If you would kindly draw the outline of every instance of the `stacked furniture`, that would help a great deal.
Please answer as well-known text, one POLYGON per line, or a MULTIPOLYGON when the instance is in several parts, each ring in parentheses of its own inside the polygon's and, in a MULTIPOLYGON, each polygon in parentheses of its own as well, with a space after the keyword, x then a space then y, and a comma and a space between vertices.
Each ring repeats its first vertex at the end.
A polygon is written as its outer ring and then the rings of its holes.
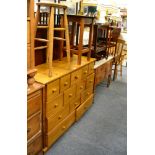
POLYGON ((57 60, 53 61, 53 76, 51 77, 48 76, 48 68, 47 64, 42 64, 37 66, 38 71, 35 77, 35 80, 45 85, 45 103, 43 106, 43 132, 44 138, 43 142, 44 146, 44 151, 46 151, 61 135, 65 133, 68 128, 76 121, 80 119, 80 118, 85 112, 92 104, 93 100, 94 72, 94 63, 95 59, 91 58, 88 62, 86 57, 82 57, 82 63, 80 66, 76 64, 77 60, 77 56, 74 54, 72 59, 71 64, 67 64, 67 59, 63 57, 62 61, 57 60))
POLYGON ((34 51, 34 0, 27 0, 27 81, 28 85, 27 92, 27 154, 30 155, 34 155, 39 154, 39 155, 43 154, 42 149, 43 149, 42 136, 43 136, 42 131, 42 106, 44 102, 44 85, 35 82, 34 77, 36 73, 37 70, 35 69, 34 58, 35 60, 34 51))
POLYGON ((31 88, 31 89, 28 90, 27 103, 27 154, 30 155, 34 155, 38 154, 40 155, 44 152, 42 152, 43 147, 42 138, 43 134, 42 133, 42 106, 44 102, 43 103, 44 93, 44 86, 35 82, 31 88))

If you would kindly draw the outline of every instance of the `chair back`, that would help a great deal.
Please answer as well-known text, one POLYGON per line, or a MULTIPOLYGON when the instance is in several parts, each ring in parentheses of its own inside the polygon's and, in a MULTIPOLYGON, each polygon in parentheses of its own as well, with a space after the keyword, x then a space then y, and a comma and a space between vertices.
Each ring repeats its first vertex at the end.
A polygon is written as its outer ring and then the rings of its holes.
POLYGON ((121 57, 123 49, 123 47, 125 43, 125 41, 120 39, 118 39, 117 42, 116 48, 116 52, 114 54, 114 60, 116 64, 117 62, 117 64, 121 62, 121 57))

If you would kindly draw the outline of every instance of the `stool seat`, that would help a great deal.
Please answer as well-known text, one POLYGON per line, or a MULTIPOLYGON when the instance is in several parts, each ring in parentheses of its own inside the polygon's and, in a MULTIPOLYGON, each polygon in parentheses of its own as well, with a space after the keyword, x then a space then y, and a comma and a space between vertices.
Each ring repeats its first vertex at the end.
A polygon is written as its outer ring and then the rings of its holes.
POLYGON ((67 9, 67 6, 65 5, 53 3, 47 2, 40 2, 36 3, 36 5, 43 6, 53 7, 58 8, 62 8, 67 9))

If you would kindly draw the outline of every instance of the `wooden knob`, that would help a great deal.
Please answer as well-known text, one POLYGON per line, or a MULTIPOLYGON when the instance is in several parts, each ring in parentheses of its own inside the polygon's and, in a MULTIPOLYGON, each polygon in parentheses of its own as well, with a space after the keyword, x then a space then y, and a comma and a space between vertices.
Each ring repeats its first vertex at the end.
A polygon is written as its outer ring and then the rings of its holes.
POLYGON ((88 95, 91 93, 87 92, 87 96, 88 95))
POLYGON ((74 103, 75 107, 78 103, 76 103, 78 102, 74 103))
POLYGON ((58 119, 61 119, 62 117, 63 116, 59 115, 58 119))
POLYGON ((68 82, 66 82, 65 81, 64 86, 67 86, 68 84, 68 82))
POLYGON ((54 107, 56 108, 58 105, 59 104, 55 104, 54 107))
POLYGON ((31 128, 28 128, 27 131, 28 134, 31 130, 31 128))
POLYGON ((83 86, 80 86, 80 89, 83 89, 83 86))
POLYGON ((87 71, 84 71, 84 74, 87 74, 87 71))
POLYGON ((56 89, 53 89, 52 91, 53 93, 56 92, 56 89))
POLYGON ((75 76, 75 79, 78 79, 78 76, 75 76))
POLYGON ((87 109, 86 105, 84 108, 85 109, 87 109))
POLYGON ((65 125, 64 127, 63 125, 62 129, 66 129, 65 125))
POLYGON ((72 94, 69 94, 69 97, 72 97, 72 94))
POLYGON ((91 80, 88 82, 92 83, 94 81, 91 80))

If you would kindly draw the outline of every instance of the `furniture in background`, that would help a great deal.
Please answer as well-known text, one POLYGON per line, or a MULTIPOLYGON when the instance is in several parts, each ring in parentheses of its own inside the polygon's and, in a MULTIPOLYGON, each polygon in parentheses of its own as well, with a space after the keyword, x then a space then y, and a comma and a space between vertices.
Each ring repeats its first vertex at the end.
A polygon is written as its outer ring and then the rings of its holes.
POLYGON ((48 43, 44 46, 35 47, 34 49, 36 50, 45 49, 45 48, 47 49, 46 58, 46 63, 48 63, 49 67, 49 72, 48 74, 50 78, 52 75, 52 70, 53 52, 53 40, 56 39, 54 40, 66 41, 66 47, 67 59, 69 63, 70 61, 70 52, 69 35, 68 29, 67 12, 67 6, 53 3, 43 2, 38 2, 40 3, 36 3, 38 8, 37 9, 35 20, 35 24, 34 35, 36 36, 37 29, 48 29, 47 32, 47 39, 37 38, 35 38, 35 40, 43 42, 44 42, 48 43), (38 24, 40 13, 40 8, 41 6, 45 6, 50 8, 49 17, 49 23, 45 22, 49 25, 45 26, 38 26, 38 24), (64 15, 63 22, 61 26, 63 25, 65 27, 54 28, 54 12, 55 8, 62 9, 64 10, 64 15), (58 37, 54 37, 54 31, 64 31, 65 33, 65 39, 63 38, 58 37))
POLYGON ((34 65, 35 60, 33 59, 35 59, 34 52, 34 32, 33 34, 34 28, 34 0, 27 0, 27 81, 28 87, 32 85, 33 85, 34 81, 35 83, 34 77, 36 73, 37 70, 35 68, 35 63, 34 65))
POLYGON ((118 72, 119 70, 121 78, 122 76, 122 65, 124 57, 126 54, 127 53, 123 53, 123 48, 125 44, 125 41, 123 40, 118 39, 117 43, 116 52, 114 54, 113 64, 114 68, 113 70, 114 70, 113 80, 115 80, 117 78, 118 72), (120 68, 118 71, 118 66, 120 66, 120 68))
POLYGON ((104 81, 107 81, 107 86, 108 88, 111 82, 112 68, 113 56, 109 56, 108 59, 103 59, 95 62, 95 67, 94 65, 95 72, 95 76, 94 87, 95 87, 99 84, 104 81))
MULTIPOLYGON (((81 65, 81 58, 82 54, 87 53, 87 60, 90 61, 91 53, 92 40, 94 19, 96 18, 92 17, 86 16, 80 15, 68 15, 67 18, 68 16, 69 27, 71 23, 70 39, 71 51, 72 54, 77 54, 78 56, 77 64, 80 65, 81 65), (83 42, 84 29, 85 27, 89 27, 90 28, 89 35, 89 42, 87 47, 84 47, 83 42), (75 43, 75 35, 76 37, 76 45, 74 45, 75 43)), ((62 49, 61 51, 63 51, 62 49)))
POLYGON ((74 122, 79 120, 92 104, 93 100, 94 92, 93 88, 94 84, 94 63, 95 59, 91 58, 88 62, 86 57, 81 57, 82 61, 81 65, 77 65, 77 59, 78 59, 77 55, 73 55, 72 59, 70 64, 66 63, 67 59, 65 56, 62 61, 56 60, 53 61, 53 76, 51 77, 48 76, 48 68, 47 64, 42 64, 37 66, 38 71, 35 77, 36 81, 45 85, 45 102, 43 105, 43 122, 44 126, 43 131, 44 138, 43 142, 44 146, 44 153, 48 150, 61 135, 63 135, 74 122))
POLYGON ((43 85, 36 82, 34 82, 32 86, 28 89, 27 94, 27 154, 30 155, 42 155, 43 153, 42 148, 43 150, 42 135, 43 137, 42 126, 42 107, 44 103, 44 87, 43 85))
POLYGON ((97 58, 95 59, 100 60, 104 58, 106 58, 107 59, 109 55, 113 55, 114 52, 116 48, 117 40, 120 34, 121 29, 107 25, 95 24, 94 29, 94 36, 92 52, 92 57, 97 58))

